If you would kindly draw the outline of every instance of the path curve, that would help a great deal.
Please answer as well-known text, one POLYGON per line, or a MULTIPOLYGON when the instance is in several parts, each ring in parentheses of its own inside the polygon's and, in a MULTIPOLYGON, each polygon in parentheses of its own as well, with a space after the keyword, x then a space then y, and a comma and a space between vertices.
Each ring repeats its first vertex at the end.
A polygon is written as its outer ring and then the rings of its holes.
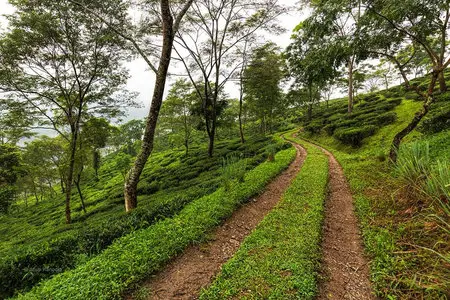
POLYGON ((325 215, 322 242, 322 264, 321 271, 322 279, 319 285, 319 294, 318 299, 353 299, 357 300, 376 299, 373 295, 369 275, 369 270, 368 261, 364 255, 363 245, 357 219, 354 210, 353 200, 350 188, 345 176, 342 168, 332 153, 317 145, 329 158, 329 174, 328 197, 325 206, 325 215))
MULTIPOLYGON (((189 246, 180 256, 176 258, 166 267, 143 284, 150 292, 148 299, 196 299, 201 289, 211 283, 214 278, 221 270, 221 266, 233 256, 244 239, 276 205, 299 171, 306 157, 306 150, 297 144, 293 144, 298 151, 295 159, 288 168, 267 185, 263 193, 238 209, 220 226, 213 232, 211 241, 200 245, 189 246)), ((125 299, 134 299, 130 295, 125 299)))

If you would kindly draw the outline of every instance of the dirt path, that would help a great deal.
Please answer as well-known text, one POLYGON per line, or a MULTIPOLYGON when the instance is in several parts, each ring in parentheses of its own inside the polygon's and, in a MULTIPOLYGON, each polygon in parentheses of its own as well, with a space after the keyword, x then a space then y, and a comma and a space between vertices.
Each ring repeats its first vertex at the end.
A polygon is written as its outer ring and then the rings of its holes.
POLYGON ((361 237, 356 216, 355 217, 352 195, 344 174, 342 168, 331 153, 321 148, 329 157, 329 192, 327 201, 325 207, 325 216, 323 232, 322 248, 323 254, 322 273, 323 279, 319 286, 319 295, 318 299, 376 299, 371 293, 371 286, 369 278, 369 271, 368 262, 364 255, 361 237))
MULTIPOLYGON (((294 145, 297 149, 297 155, 293 163, 280 175, 269 184, 261 195, 253 199, 234 212, 232 216, 213 232, 211 241, 207 243, 188 247, 183 254, 175 259, 162 271, 148 281, 144 283, 144 287, 148 288, 151 294, 147 299, 196 299, 202 287, 206 287, 220 270, 222 265, 233 256, 246 236, 251 232, 264 217, 278 202, 286 189, 299 171, 306 157, 306 151, 298 145, 294 145)), ((133 299, 130 295, 127 299, 133 299)))

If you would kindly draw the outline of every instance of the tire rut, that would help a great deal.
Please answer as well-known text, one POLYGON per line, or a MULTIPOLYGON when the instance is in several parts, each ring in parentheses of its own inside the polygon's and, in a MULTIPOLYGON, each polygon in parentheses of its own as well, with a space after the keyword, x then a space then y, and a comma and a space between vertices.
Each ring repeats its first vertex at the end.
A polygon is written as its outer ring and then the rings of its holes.
POLYGON ((318 299, 353 299, 357 300, 368 299, 376 299, 372 292, 371 284, 370 282, 368 261, 364 254, 362 239, 358 225, 358 221, 354 212, 353 199, 349 185, 346 179, 342 168, 334 156, 327 150, 318 146, 329 158, 329 176, 328 197, 325 206, 325 216, 323 229, 322 248, 322 260, 321 275, 322 279, 319 283, 319 292, 318 299))

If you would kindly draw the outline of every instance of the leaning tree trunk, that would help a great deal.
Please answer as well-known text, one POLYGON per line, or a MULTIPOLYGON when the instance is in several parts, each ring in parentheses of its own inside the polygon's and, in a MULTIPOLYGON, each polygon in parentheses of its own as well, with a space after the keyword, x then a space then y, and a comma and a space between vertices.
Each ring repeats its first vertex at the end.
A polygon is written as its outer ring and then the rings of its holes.
POLYGON ((78 194, 79 194, 81 205, 81 207, 84 213, 87 213, 86 208, 84 201, 84 197, 82 193, 81 186, 80 188, 81 177, 81 173, 78 173, 77 175, 77 179, 74 181, 77 189, 78 194))
POLYGON ((422 119, 429 111, 429 106, 434 102, 434 98, 433 94, 435 85, 438 77, 440 73, 434 71, 432 77, 427 93, 424 97, 424 103, 421 111, 415 114, 414 118, 405 128, 395 135, 391 147, 390 154, 390 158, 392 162, 396 162, 398 157, 398 153, 402 139, 415 129, 422 119))
POLYGON ((155 131, 159 113, 162 103, 167 75, 170 62, 173 45, 174 35, 173 20, 168 1, 161 1, 161 7, 163 31, 163 45, 156 78, 155 86, 150 109, 146 123, 146 126, 140 152, 127 176, 124 188, 125 208, 127 212, 129 212, 137 207, 137 187, 140 176, 149 157, 153 149, 155 131))

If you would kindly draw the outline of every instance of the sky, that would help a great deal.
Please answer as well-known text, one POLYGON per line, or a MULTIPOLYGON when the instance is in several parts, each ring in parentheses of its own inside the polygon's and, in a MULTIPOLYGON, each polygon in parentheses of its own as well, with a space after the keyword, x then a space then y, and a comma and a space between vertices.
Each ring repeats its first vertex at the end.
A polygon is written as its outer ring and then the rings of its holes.
MULTIPOLYGON (((125 65, 130 71, 130 79, 128 80, 127 87, 130 91, 134 91, 139 93, 137 100, 143 107, 130 109, 126 120, 137 118, 143 118, 147 115, 149 110, 155 77, 152 71, 149 70, 145 62, 141 59, 136 59, 130 62, 126 62, 125 65)), ((280 0, 280 4, 292 7, 287 15, 284 15, 279 18, 279 25, 285 27, 286 31, 285 33, 275 36, 267 35, 264 37, 267 41, 271 41, 279 45, 281 49, 286 48, 289 44, 293 28, 303 19, 305 18, 305 13, 299 10, 298 0, 280 0)), ((7 0, 0 0, 0 15, 11 14, 14 10, 9 4, 7 0)), ((232 97, 237 97, 237 92, 235 88, 233 88, 233 84, 228 84, 225 88, 227 93, 232 97)), ((172 64, 169 73, 183 73, 183 69, 179 66, 172 64)), ((170 77, 166 86, 166 92, 170 88, 170 84, 177 79, 174 77, 170 77)), ((0 16, 0 22, 1 28, 5 27, 6 23, 4 18, 0 16)))

